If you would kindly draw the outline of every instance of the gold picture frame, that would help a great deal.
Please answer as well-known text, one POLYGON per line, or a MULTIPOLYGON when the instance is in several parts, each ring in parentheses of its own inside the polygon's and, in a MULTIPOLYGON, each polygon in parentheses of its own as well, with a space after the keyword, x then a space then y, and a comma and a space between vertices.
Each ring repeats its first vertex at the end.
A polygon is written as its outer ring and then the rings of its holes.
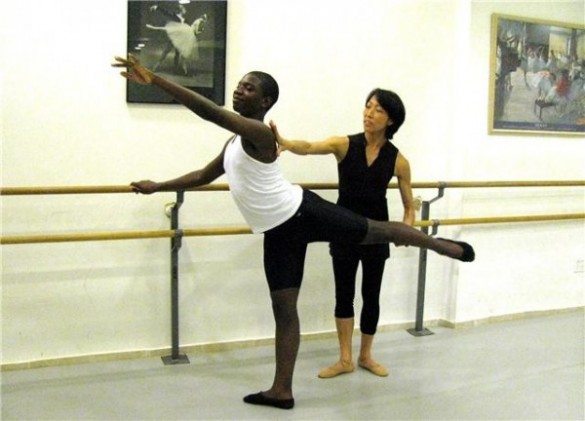
POLYGON ((489 98, 489 126, 488 130, 489 134, 516 133, 565 135, 585 136, 585 25, 574 24, 497 14, 493 14, 491 26, 490 75, 489 98))

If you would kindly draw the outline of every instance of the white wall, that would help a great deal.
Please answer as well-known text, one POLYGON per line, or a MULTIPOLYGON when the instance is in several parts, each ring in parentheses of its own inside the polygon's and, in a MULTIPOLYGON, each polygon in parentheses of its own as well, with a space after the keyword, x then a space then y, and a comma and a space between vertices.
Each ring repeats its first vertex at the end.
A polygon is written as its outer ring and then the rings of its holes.
MULTIPOLYGON (((584 273, 577 273, 579 260, 583 261, 585 230, 582 221, 553 224, 526 224, 522 225, 467 227, 461 230, 461 236, 469 239, 480 247, 482 255, 474 266, 462 266, 457 280, 451 279, 455 299, 451 303, 450 319, 458 321, 472 320, 501 314, 579 306, 584 302, 584 273)), ((532 136, 486 135, 487 117, 485 106, 488 102, 490 18, 492 13, 496 13, 585 24, 585 3, 560 1, 540 2, 518 1, 511 2, 475 1, 471 3, 469 47, 467 51, 468 68, 463 77, 465 87, 472 87, 459 104, 460 116, 456 118, 456 137, 460 142, 463 157, 460 178, 475 180, 482 179, 504 179, 527 180, 552 179, 583 179, 585 151, 582 138, 532 136)), ((551 189, 501 189, 497 190, 467 190, 463 192, 460 212, 466 216, 558 213, 583 212, 585 197, 582 189, 555 190, 551 189)))
MULTIPOLYGON (((261 69, 273 74, 281 86, 281 99, 270 114, 285 135, 315 139, 360 131, 363 99, 376 86, 397 90, 407 105, 407 119, 395 142, 412 164, 414 181, 521 179, 584 179, 582 138, 487 136, 489 21, 492 12, 573 22, 584 13, 583 1, 484 2, 367 0, 342 7, 336 2, 229 0, 226 105, 231 106, 231 92, 239 79, 248 70, 261 69)), ((131 105, 125 103, 125 82, 109 65, 113 55, 126 53, 126 1, 111 1, 97 7, 71 0, 40 0, 4 4, 2 16, 2 185, 7 186, 64 185, 117 185, 141 178, 167 179, 200 167, 218 154, 228 134, 175 105, 131 105)), ((168 239, 112 242, 2 246, 2 360, 7 363, 92 354, 161 348, 170 344, 168 239)), ((528 311, 583 306, 583 274, 574 274, 577 260, 583 260, 584 225, 578 222, 439 229, 440 235, 462 237, 476 245, 477 262, 463 265, 429 254, 425 317, 459 322, 528 311)), ((273 334, 273 322, 262 267, 262 236, 187 238, 181 250, 181 343, 185 345, 267 337, 273 334)), ((166 193, 152 196, 113 195, 2 197, 2 221, 4 234, 169 228, 162 208, 175 197, 166 193)), ((452 190, 431 209, 434 218, 581 212, 585 200, 582 189, 452 190)), ((310 245, 299 306, 303 333, 333 330, 333 284, 326 244, 310 245)), ((414 320, 418 250, 393 248, 383 285, 381 325, 414 320)), ((227 193, 190 193, 181 211, 182 227, 240 225, 244 223, 227 193)), ((332 157, 283 157, 282 166, 289 179, 298 182, 336 181, 336 169, 332 157)), ((390 191, 391 214, 398 220, 401 215, 397 191, 390 191)), ((426 199, 434 196, 435 191, 415 191, 426 199)), ((322 193, 333 200, 334 192, 322 193)))

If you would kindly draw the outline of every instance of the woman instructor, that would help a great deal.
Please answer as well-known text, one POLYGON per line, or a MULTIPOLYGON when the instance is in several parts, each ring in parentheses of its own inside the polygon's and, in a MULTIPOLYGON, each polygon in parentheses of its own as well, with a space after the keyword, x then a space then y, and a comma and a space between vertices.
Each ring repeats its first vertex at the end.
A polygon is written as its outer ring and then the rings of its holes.
MULTIPOLYGON (((390 90, 375 89, 367 96, 363 116, 363 132, 355 135, 330 137, 320 142, 311 143, 304 141, 289 140, 279 137, 281 151, 288 150, 296 154, 333 154, 338 162, 339 194, 337 204, 372 219, 385 221, 389 219, 386 193, 388 184, 394 175, 397 179, 404 211, 403 223, 412 226, 415 216, 412 201, 411 176, 409 162, 390 141, 405 120, 405 108, 399 96, 390 90)), ((330 247, 333 264, 336 296, 335 317, 340 350, 339 360, 334 364, 321 370, 319 378, 328 378, 354 371, 352 356, 352 336, 354 328, 354 302, 357 269, 360 261, 362 265, 362 297, 363 303, 360 320, 361 342, 358 365, 379 376, 388 376, 388 369, 372 358, 372 345, 379 318, 379 298, 385 262, 390 255, 388 244, 357 245, 331 242, 330 247)), ((276 126, 272 124, 273 131, 277 134, 276 126)))

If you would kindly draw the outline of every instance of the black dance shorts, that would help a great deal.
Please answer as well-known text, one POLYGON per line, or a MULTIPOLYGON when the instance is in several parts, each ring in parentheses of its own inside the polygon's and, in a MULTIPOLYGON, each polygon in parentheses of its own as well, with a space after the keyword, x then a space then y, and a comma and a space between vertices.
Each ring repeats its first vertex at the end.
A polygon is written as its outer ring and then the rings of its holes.
POLYGON ((264 265, 266 277, 271 291, 289 288, 299 288, 302 282, 307 244, 313 242, 334 242, 346 244, 358 244, 362 242, 366 235, 368 228, 367 218, 342 207, 327 201, 311 191, 303 189, 303 200, 296 214, 284 223, 264 233, 264 265))

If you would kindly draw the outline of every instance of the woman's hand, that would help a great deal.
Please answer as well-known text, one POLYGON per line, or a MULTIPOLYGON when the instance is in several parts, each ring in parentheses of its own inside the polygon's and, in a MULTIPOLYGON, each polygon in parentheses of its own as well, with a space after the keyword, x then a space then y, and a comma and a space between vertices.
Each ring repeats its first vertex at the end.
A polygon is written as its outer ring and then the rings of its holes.
POLYGON ((271 120, 270 120, 269 124, 272 131, 276 139, 277 145, 278 145, 277 152, 280 156, 280 153, 289 150, 290 145, 288 141, 281 136, 278 131, 276 124, 271 120))

